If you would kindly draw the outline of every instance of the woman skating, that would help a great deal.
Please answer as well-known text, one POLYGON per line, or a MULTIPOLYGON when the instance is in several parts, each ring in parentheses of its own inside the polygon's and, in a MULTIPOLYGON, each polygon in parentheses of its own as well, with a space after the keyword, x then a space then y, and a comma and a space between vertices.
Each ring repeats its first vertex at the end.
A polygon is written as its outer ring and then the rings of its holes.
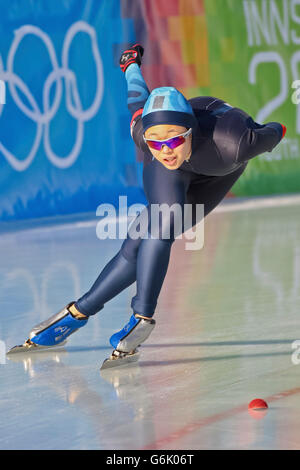
POLYGON ((261 126, 242 110, 231 106, 219 98, 204 96, 188 100, 174 87, 161 87, 149 92, 140 70, 143 48, 138 44, 121 54, 120 65, 128 84, 128 106, 132 116, 130 132, 135 143, 144 153, 143 184, 148 204, 146 209, 148 222, 146 236, 130 237, 130 231, 120 250, 104 268, 90 290, 75 302, 71 302, 60 312, 34 328, 24 346, 13 348, 10 352, 38 347, 46 347, 62 344, 69 335, 87 323, 89 317, 100 311, 106 303, 136 281, 136 293, 131 303, 133 313, 125 327, 109 339, 114 350, 110 358, 104 362, 104 367, 121 364, 137 358, 136 348, 148 338, 155 325, 154 315, 159 294, 167 272, 173 241, 180 231, 184 231, 184 209, 186 204, 191 205, 191 226, 199 222, 196 207, 200 204, 204 204, 204 216, 211 212, 222 200, 245 170, 249 160, 267 151, 271 152, 284 136, 286 129, 281 123, 271 122, 261 126), (164 204, 171 208, 174 204, 181 208, 182 220, 178 221, 172 211, 163 212, 158 225, 151 220, 151 206, 164 204))

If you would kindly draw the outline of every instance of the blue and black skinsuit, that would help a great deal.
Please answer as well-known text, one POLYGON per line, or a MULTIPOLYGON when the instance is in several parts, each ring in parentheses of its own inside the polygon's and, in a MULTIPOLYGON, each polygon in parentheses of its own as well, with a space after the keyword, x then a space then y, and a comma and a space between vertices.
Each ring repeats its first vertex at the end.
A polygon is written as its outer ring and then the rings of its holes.
MULTIPOLYGON (((222 200, 244 171, 250 159, 267 151, 271 152, 282 139, 284 132, 281 124, 273 122, 262 125, 256 123, 250 116, 240 109, 232 107, 220 99, 209 96, 196 97, 188 101, 192 108, 191 122, 187 126, 192 126, 192 153, 190 159, 186 161, 176 170, 170 170, 153 157, 143 139, 144 128, 150 126, 149 115, 143 117, 142 111, 149 96, 149 91, 137 64, 132 64, 127 69, 125 75, 128 86, 128 106, 132 116, 131 133, 135 143, 144 153, 143 181, 145 194, 149 205, 147 210, 154 204, 167 204, 171 206, 176 203, 182 206, 186 203, 195 204, 204 204, 204 216, 210 213, 222 200)), ((174 236, 168 238, 162 237, 165 227, 172 227, 173 220, 169 212, 168 216, 162 218, 162 226, 156 237, 133 239, 128 235, 119 252, 104 268, 90 290, 75 303, 76 309, 88 316, 95 314, 103 308, 104 304, 136 281, 136 294, 132 300, 131 306, 135 314, 150 317, 154 314, 158 298, 167 270, 174 236)), ((164 120, 165 124, 175 124, 164 120)), ((158 124, 157 120, 152 125, 158 124)))

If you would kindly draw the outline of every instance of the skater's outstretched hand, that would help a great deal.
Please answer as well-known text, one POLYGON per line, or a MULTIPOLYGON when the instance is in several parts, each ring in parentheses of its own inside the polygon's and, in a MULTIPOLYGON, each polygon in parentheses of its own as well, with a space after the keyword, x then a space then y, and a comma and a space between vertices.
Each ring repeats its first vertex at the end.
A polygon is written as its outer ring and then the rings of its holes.
POLYGON ((122 71, 125 72, 129 65, 133 63, 137 63, 140 67, 141 63, 141 59, 143 55, 144 51, 144 48, 139 44, 135 44, 128 49, 123 52, 120 58, 120 66, 122 71))

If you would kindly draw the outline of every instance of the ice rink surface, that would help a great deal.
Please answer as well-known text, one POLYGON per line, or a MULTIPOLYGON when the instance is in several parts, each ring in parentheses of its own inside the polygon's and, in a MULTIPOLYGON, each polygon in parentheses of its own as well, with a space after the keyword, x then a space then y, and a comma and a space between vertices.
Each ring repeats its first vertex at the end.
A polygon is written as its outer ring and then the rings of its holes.
POLYGON ((32 327, 83 294, 93 283, 100 271, 120 247, 121 240, 99 240, 96 235, 96 220, 85 219, 37 227, 27 225, 26 230, 6 230, 0 236, 0 338, 1 342, 0 369, 0 449, 300 449, 300 253, 300 199, 266 199, 266 205, 259 199, 240 204, 236 202, 223 205, 205 219, 205 248, 194 251, 185 250, 185 240, 177 240, 173 246, 169 270, 160 296, 156 316, 157 325, 151 336, 141 348, 141 358, 138 365, 100 372, 101 363, 110 353, 109 337, 125 325, 131 315, 130 301, 135 292, 134 285, 108 303, 100 313, 90 319, 86 327, 71 336, 64 349, 5 358, 2 350, 23 342, 32 327), (246 406, 253 398, 263 398, 270 404, 267 413, 250 415, 246 406))

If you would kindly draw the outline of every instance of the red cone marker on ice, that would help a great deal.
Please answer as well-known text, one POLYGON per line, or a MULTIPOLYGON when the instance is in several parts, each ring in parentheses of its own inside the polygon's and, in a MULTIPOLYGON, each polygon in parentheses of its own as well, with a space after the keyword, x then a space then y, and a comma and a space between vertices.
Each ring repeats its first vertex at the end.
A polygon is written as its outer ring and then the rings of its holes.
POLYGON ((254 399, 249 403, 248 407, 248 411, 251 416, 256 419, 261 419, 266 415, 268 408, 267 402, 262 399, 254 399))
POLYGON ((248 407, 249 411, 251 409, 256 410, 267 409, 268 407, 267 403, 262 399, 254 399, 249 403, 248 407))

